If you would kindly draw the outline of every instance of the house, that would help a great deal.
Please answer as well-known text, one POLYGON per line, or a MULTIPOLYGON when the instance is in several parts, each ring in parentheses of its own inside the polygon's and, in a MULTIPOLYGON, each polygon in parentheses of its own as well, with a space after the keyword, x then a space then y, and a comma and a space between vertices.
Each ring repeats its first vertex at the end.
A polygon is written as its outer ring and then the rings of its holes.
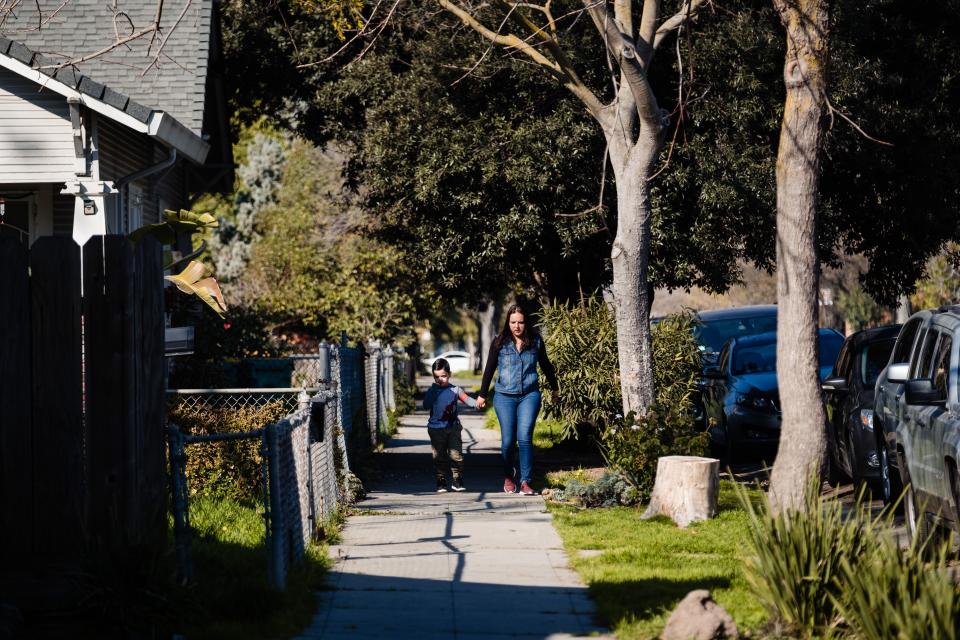
POLYGON ((158 6, 155 0, 108 2, 101 0, 70 0, 38 14, 26 5, 4 16, 0 29, 0 233, 16 235, 28 244, 45 235, 72 235, 80 245, 97 233, 125 233, 159 220, 164 209, 188 208, 198 194, 229 189, 232 184, 232 161, 225 101, 221 85, 220 40, 215 0, 166 1, 159 36, 139 38, 87 60, 79 60, 110 47, 119 39, 154 22, 158 6))

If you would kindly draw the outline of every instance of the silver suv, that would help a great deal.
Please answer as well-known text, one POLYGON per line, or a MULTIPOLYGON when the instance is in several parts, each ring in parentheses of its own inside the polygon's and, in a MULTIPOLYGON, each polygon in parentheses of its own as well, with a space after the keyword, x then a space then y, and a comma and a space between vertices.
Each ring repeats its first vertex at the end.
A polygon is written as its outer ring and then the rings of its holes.
POLYGON ((874 416, 884 434, 890 494, 893 498, 897 491, 891 461, 895 462, 902 485, 907 487, 904 506, 908 523, 914 533, 926 534, 932 522, 960 529, 960 469, 960 396, 958 392, 958 351, 960 347, 960 305, 915 313, 901 331, 887 367, 878 381, 874 416))

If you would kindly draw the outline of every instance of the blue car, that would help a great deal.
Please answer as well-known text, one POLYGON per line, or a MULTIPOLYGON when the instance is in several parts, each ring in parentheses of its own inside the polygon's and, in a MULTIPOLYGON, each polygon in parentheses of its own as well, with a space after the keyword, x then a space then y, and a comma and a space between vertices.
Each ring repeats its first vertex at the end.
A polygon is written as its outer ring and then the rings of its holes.
MULTIPOLYGON (((759 459, 771 462, 776 453, 781 427, 781 413, 776 372, 776 332, 732 338, 726 342, 720 350, 716 365, 704 369, 703 400, 705 419, 714 455, 728 463, 759 459)), ((844 341, 843 335, 832 329, 820 329, 818 333, 820 377, 821 381, 829 375, 844 341)))

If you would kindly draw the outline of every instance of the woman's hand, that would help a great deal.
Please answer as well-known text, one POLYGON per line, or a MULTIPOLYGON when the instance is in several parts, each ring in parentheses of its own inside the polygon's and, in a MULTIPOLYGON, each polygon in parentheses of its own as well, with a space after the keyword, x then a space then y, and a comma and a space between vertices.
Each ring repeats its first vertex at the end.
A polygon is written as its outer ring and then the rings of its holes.
POLYGON ((484 408, 486 403, 486 399, 482 396, 477 396, 476 401, 476 405, 478 409, 482 409, 484 408))

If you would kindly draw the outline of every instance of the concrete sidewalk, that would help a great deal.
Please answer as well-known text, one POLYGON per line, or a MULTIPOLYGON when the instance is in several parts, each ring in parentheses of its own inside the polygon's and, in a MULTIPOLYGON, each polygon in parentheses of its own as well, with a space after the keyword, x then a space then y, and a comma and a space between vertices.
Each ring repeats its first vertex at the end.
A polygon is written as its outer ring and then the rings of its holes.
POLYGON ((467 413, 461 416, 464 425, 465 493, 435 493, 425 413, 418 412, 401 420, 401 428, 379 459, 384 478, 371 489, 368 499, 355 506, 366 514, 350 517, 344 529, 342 545, 330 548, 336 563, 328 579, 330 590, 318 594, 319 609, 312 623, 297 639, 340 638, 405 638, 424 640, 456 638, 567 638, 607 632, 595 624, 593 606, 578 575, 568 567, 566 555, 541 498, 503 494, 498 432, 483 429, 482 415, 467 413))

